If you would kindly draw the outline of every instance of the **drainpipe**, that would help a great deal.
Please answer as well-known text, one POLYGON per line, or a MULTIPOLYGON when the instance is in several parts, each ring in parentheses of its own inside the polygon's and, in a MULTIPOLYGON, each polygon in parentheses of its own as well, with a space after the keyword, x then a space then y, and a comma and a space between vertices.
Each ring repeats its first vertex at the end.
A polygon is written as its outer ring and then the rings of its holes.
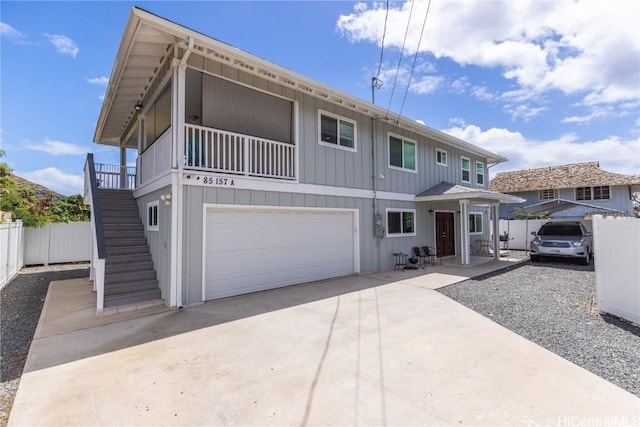
POLYGON ((183 192, 184 140, 184 127, 185 105, 185 77, 187 61, 194 47, 194 37, 189 37, 188 45, 181 60, 177 67, 176 80, 175 84, 177 93, 176 102, 177 110, 176 125, 177 129, 175 141, 176 153, 175 160, 177 168, 177 176, 172 181, 172 191, 176 196, 171 208, 172 210, 172 235, 175 239, 171 246, 171 253, 172 259, 176 260, 175 265, 174 280, 176 304, 176 308, 182 308, 183 304, 183 282, 182 277, 183 267, 183 241, 184 227, 183 208, 184 196, 183 192))

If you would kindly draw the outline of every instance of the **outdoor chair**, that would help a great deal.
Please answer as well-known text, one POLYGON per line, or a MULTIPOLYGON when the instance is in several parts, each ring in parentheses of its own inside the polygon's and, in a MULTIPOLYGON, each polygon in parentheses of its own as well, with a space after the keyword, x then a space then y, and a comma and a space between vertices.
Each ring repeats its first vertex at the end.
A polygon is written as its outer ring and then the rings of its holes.
POLYGON ((435 250, 427 246, 424 246, 421 248, 425 255, 426 256, 425 261, 428 260, 429 264, 433 266, 435 266, 436 261, 440 260, 439 261, 440 265, 442 265, 442 259, 438 258, 435 250))
POLYGON ((418 259, 418 263, 423 269, 426 268, 426 260, 427 256, 425 252, 422 248, 416 247, 412 248, 414 256, 418 259))

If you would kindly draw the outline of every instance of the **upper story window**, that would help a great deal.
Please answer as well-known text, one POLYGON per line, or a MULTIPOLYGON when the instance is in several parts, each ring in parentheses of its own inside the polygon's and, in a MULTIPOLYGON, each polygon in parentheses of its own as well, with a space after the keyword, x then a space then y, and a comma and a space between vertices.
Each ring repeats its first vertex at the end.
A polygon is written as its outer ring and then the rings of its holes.
POLYGON ((389 237, 412 236, 416 236, 415 221, 415 217, 416 211, 412 209, 387 209, 387 234, 389 237))
POLYGON ((576 200, 610 200, 610 186, 596 186, 594 187, 579 187, 575 189, 576 200))
POLYGON ((416 172, 416 142, 397 135, 389 134, 389 166, 392 168, 396 168, 416 172))
POLYGON ((146 229, 149 231, 159 231, 159 201, 156 201, 151 202, 147 203, 147 212, 146 229))
POLYGON ((319 140, 320 144, 345 149, 351 151, 356 151, 356 122, 352 120, 323 111, 319 111, 319 133, 320 131, 319 140))
POLYGON ((484 179, 485 175, 484 164, 480 162, 476 162, 476 179, 477 185, 481 186, 485 186, 484 185, 485 180, 484 179))
POLYGON ((436 164, 443 166, 447 166, 447 154, 446 150, 436 149, 436 164))
POLYGON ((466 183, 470 183, 470 159, 462 156, 461 161, 461 178, 462 182, 466 183))
POLYGON ((470 234, 482 234, 483 232, 483 218, 482 213, 470 213, 469 216, 469 230, 470 234))
POLYGON ((556 199, 558 198, 558 194, 557 189, 542 189, 544 190, 539 190, 538 195, 538 199, 541 200, 549 200, 556 199))

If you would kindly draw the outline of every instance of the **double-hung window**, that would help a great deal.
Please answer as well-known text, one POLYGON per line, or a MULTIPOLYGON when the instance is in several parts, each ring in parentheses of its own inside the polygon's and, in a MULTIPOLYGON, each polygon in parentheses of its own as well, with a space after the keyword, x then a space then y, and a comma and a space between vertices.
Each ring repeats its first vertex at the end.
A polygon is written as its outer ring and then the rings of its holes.
POLYGON ((159 201, 156 201, 151 202, 147 203, 147 208, 146 229, 149 231, 159 231, 159 201))
POLYGON ((481 162, 476 162, 476 181, 478 186, 484 186, 484 176, 485 178, 484 164, 481 162))
POLYGON ((447 154, 446 150, 436 149, 436 164, 439 165, 443 166, 447 166, 447 154))
POLYGON ((470 234, 482 234, 483 232, 483 217, 481 213, 470 213, 469 216, 469 230, 470 234))
POLYGON ((416 211, 412 209, 387 209, 387 234, 389 237, 412 236, 416 236, 415 221, 416 211))
POLYGON ((405 138, 399 135, 389 134, 389 167, 415 172, 416 172, 416 142, 405 138))
POLYGON ((319 143, 322 145, 332 146, 351 151, 356 151, 356 143, 357 127, 355 121, 327 112, 319 111, 319 143))
POLYGON ((461 179, 463 183, 470 183, 470 159, 462 156, 461 161, 461 179))

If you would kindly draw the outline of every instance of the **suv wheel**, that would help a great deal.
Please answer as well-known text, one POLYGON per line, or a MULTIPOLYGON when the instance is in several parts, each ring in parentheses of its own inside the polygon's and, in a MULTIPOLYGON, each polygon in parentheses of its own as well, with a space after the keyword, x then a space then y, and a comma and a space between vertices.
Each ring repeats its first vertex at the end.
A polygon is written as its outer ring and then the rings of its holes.
POLYGON ((585 265, 589 265, 591 260, 591 257, 588 248, 585 256, 583 260, 583 264, 585 265))

